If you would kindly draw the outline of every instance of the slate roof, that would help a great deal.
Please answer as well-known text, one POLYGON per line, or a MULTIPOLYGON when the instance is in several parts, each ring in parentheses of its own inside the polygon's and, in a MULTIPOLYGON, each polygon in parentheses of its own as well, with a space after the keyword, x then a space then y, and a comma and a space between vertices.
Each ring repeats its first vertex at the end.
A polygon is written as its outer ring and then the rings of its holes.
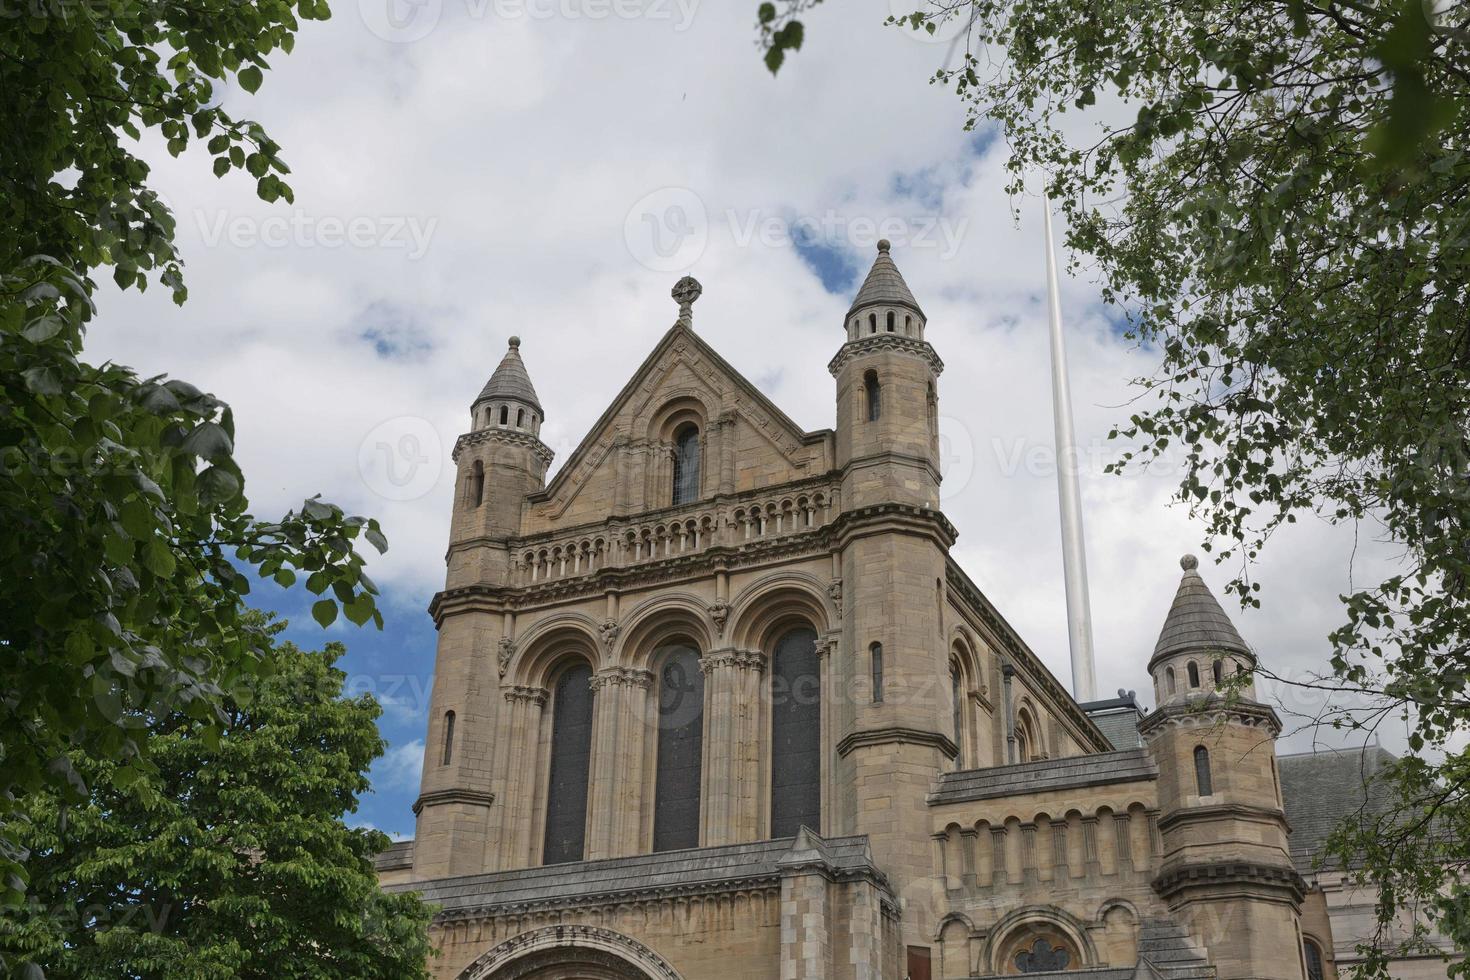
MULTIPOLYGON (((694 891, 724 887, 734 882, 779 878, 781 859, 791 852, 795 837, 744 844, 671 851, 612 859, 569 863, 390 886, 384 890, 420 892, 424 900, 440 906, 446 912, 493 906, 522 906, 548 902, 560 904, 653 890, 694 891)), ((828 838, 821 842, 822 859, 836 871, 878 874, 873 867, 866 835, 828 838)))
POLYGON ((1388 789, 1373 777, 1395 756, 1380 747, 1371 746, 1360 749, 1330 750, 1279 757, 1278 764, 1285 812, 1291 828, 1290 845, 1292 859, 1301 874, 1314 872, 1314 858, 1321 853, 1328 837, 1343 820, 1360 813, 1374 815, 1383 812, 1389 801, 1388 789))
POLYGON ((1172 605, 1167 615, 1153 654, 1154 662, 1164 656, 1188 651, 1211 652, 1236 652, 1252 657, 1251 651, 1198 572, 1198 559, 1187 554, 1181 561, 1183 576, 1172 605))
POLYGON ((519 351, 520 338, 512 336, 507 352, 476 400, 478 402, 490 399, 514 399, 534 406, 538 413, 544 414, 519 351))
POLYGON ((889 242, 885 239, 878 243, 878 255, 848 312, 849 315, 859 309, 869 305, 895 305, 909 308, 923 316, 922 311, 889 253, 889 242))
POLYGON ((982 769, 943 773, 937 790, 929 795, 928 802, 933 805, 989 799, 1015 795, 1157 779, 1159 771, 1142 748, 982 769))
POLYGON ((1127 750, 1141 748, 1143 744, 1138 725, 1144 715, 1137 703, 1135 692, 1120 691, 1120 697, 1113 699, 1084 703, 1079 706, 1097 726, 1115 750, 1127 750))

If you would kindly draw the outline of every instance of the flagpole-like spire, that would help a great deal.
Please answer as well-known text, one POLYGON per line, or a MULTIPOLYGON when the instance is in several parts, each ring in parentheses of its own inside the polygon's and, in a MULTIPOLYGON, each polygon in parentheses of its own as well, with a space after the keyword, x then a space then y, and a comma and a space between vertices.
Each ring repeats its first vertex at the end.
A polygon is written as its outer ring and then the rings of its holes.
POLYGON ((1058 276, 1049 197, 1043 194, 1050 325, 1050 337, 1055 441, 1069 641, 1073 679, 1073 695, 1080 703, 1096 699, 1096 683, 1092 630, 1079 485, 1079 458, 1076 449, 1065 346, 1061 319, 1058 276))

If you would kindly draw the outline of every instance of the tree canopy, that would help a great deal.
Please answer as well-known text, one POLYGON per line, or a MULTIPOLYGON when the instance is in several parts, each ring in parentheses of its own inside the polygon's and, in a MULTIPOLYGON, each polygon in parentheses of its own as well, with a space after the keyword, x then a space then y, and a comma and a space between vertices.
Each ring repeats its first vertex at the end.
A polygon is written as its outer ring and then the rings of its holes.
MULTIPOLYGON (((1317 3, 1301 0, 1230 3, 1194 0, 1079 5, 1071 0, 939 0, 889 22, 903 30, 933 31, 953 19, 963 27, 955 58, 932 77, 965 100, 971 126, 994 126, 1003 138, 1012 195, 1043 188, 1067 215, 1074 266, 1088 270, 1128 321, 1129 335, 1159 355, 1157 372, 1140 380, 1137 407, 1113 435, 1125 441, 1111 470, 1124 473, 1173 452, 1186 462, 1178 495, 1204 523, 1207 548, 1240 570, 1229 586, 1246 604, 1261 601, 1249 567, 1278 529, 1309 515, 1357 526, 1400 547, 1403 558, 1392 574, 1343 595, 1344 621, 1324 645, 1322 677, 1294 680, 1334 691, 1329 722, 1362 732, 1403 717, 1410 724, 1409 757, 1389 771, 1398 793, 1387 823, 1363 822, 1334 839, 1335 855, 1379 888, 1382 925, 1413 904, 1462 948, 1470 948, 1470 836, 1442 831, 1470 827, 1470 753, 1455 737, 1470 728, 1470 161, 1470 6, 1462 2, 1317 3)), ((757 7, 757 28, 772 72, 802 46, 819 0, 778 0, 757 7)), ((1369 971, 1383 971, 1387 941, 1369 947, 1369 971)))
POLYGON ((146 976, 160 980, 409 980, 427 976, 429 909, 412 896, 380 892, 372 858, 390 843, 380 831, 348 828, 341 819, 368 789, 367 769, 385 748, 375 723, 381 710, 369 695, 343 699, 342 644, 307 653, 285 642, 266 654, 269 678, 234 690, 222 705, 227 717, 216 739, 201 738, 200 723, 183 710, 150 718, 152 771, 133 778, 116 762, 72 752, 73 765, 93 792, 79 805, 54 792, 28 795, 19 837, 32 853, 27 904, 0 920, 0 947, 17 959, 40 963, 51 979, 146 976))
POLYGON ((153 719, 180 713, 196 722, 196 736, 213 745, 230 719, 224 708, 276 665, 265 628, 245 615, 250 572, 289 586, 300 578, 319 598, 312 615, 327 625, 341 612, 354 623, 381 622, 359 546, 387 547, 379 526, 314 497, 278 520, 258 520, 249 514, 242 473, 234 460, 234 419, 226 404, 182 380, 139 376, 124 365, 88 363, 82 341, 96 311, 93 273, 104 268, 123 289, 162 283, 181 304, 186 295, 171 215, 150 186, 139 146, 155 139, 177 156, 193 141, 205 141, 218 177, 243 169, 266 201, 292 198, 278 149, 258 123, 229 116, 218 99, 226 81, 247 94, 261 86, 269 55, 290 51, 300 19, 326 18, 327 7, 313 0, 27 0, 0 15, 0 421, 0 742, 0 902, 22 902, 29 858, 15 837, 14 809, 39 793, 81 804, 112 787, 119 791, 158 778, 149 745, 153 719), (83 771, 77 757, 108 763, 83 771))

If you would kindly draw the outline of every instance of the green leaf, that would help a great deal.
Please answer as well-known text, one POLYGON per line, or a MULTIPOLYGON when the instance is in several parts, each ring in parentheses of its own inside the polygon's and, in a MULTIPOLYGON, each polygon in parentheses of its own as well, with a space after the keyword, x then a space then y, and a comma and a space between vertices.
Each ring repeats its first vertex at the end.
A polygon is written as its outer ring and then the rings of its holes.
POLYGON ((259 88, 263 79, 262 71, 253 64, 240 70, 236 76, 239 83, 246 92, 255 93, 259 88))
POLYGON ((324 628, 329 627, 336 620, 338 613, 338 607, 336 602, 330 598, 320 600, 313 604, 312 609, 313 618, 324 628))

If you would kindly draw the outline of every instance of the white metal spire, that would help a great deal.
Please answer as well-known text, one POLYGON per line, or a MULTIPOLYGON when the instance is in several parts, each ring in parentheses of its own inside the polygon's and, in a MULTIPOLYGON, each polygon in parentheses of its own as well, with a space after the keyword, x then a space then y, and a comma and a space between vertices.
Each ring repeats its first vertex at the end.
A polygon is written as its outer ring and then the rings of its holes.
POLYGON ((1076 449, 1068 372, 1060 309, 1059 285, 1049 197, 1043 196, 1045 219, 1045 240, 1050 316, 1050 336, 1055 442, 1066 599, 1074 697, 1081 703, 1096 700, 1096 678, 1079 483, 1079 457, 1076 449))

